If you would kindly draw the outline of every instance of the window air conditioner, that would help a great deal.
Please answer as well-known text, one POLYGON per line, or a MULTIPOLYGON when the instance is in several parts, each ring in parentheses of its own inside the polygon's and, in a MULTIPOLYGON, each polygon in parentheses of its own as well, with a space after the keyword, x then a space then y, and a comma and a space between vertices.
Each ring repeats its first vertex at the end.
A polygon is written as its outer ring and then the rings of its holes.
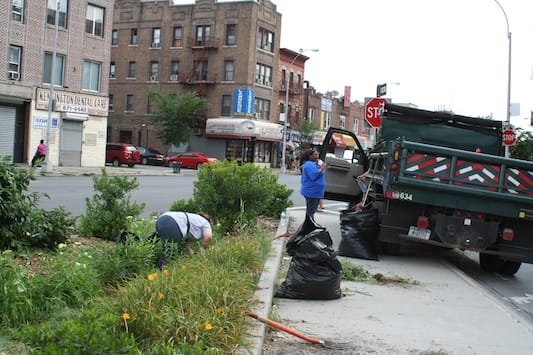
POLYGON ((170 77, 170 81, 177 81, 178 79, 178 74, 171 74, 170 77))
POLYGON ((150 81, 158 81, 158 76, 156 75, 151 75, 150 77, 150 81))
POLYGON ((272 85, 273 84, 269 81, 267 81, 266 80, 265 85, 271 87, 272 85))
POLYGON ((160 47, 160 42, 152 42, 151 48, 152 46, 152 48, 156 48, 160 47))
POLYGON ((19 80, 20 76, 21 75, 17 72, 9 72, 9 79, 12 80, 19 80))

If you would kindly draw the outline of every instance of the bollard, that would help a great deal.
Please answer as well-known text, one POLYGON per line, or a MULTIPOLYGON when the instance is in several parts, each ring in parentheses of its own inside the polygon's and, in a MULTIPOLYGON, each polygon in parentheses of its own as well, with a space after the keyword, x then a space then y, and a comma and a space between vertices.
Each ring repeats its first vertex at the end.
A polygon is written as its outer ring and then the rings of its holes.
POLYGON ((176 162, 172 162, 172 165, 173 173, 180 173, 181 167, 181 166, 180 162, 174 161, 176 162))

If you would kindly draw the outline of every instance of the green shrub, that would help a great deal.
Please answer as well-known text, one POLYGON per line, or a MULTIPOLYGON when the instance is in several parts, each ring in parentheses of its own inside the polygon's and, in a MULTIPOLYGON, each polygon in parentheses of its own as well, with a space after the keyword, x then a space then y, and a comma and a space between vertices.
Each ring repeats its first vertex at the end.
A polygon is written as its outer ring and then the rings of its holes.
POLYGON ((138 218, 144 209, 145 203, 139 204, 131 201, 131 197, 130 192, 138 187, 139 184, 136 177, 131 178, 119 176, 109 177, 105 168, 102 168, 102 176, 93 176, 94 189, 97 193, 93 195, 92 199, 86 198, 86 214, 80 217, 81 221, 79 229, 81 236, 98 237, 108 240, 115 240, 122 231, 127 230, 129 226, 129 222, 128 218, 138 218))
POLYGON ((277 183, 277 176, 269 169, 262 168, 254 164, 250 163, 239 166, 235 161, 226 160, 203 167, 198 173, 198 180, 194 182, 194 203, 198 209, 208 213, 215 221, 221 225, 222 230, 229 232, 235 231, 240 226, 253 226, 259 216, 264 215, 278 217, 281 212, 293 204, 288 198, 293 191, 277 183))
POLYGON ((38 208, 39 194, 35 193, 27 193, 30 183, 34 178, 34 169, 22 169, 11 165, 9 157, 0 158, 0 237, 0 250, 11 249, 19 250, 28 247, 36 247, 53 249, 68 238, 75 226, 75 218, 72 218, 70 213, 65 211, 63 207, 56 208, 50 211, 46 211, 38 208))

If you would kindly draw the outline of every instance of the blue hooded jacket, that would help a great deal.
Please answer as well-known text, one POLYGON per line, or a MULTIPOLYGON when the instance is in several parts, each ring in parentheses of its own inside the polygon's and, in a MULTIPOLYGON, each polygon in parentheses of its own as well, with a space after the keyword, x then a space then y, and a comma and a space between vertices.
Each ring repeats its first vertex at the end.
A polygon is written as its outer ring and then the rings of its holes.
POLYGON ((325 176, 325 171, 319 171, 320 167, 317 162, 309 160, 302 165, 301 186, 300 192, 304 197, 311 198, 316 198, 320 199, 324 197, 324 193, 326 181, 325 176))

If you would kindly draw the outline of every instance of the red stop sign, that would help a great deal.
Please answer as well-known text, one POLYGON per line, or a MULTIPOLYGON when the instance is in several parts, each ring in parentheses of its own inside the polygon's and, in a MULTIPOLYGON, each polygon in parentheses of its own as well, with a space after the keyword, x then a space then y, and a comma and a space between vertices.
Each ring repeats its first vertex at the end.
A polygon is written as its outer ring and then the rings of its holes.
POLYGON ((502 141, 505 146, 511 146, 516 144, 517 138, 515 132, 511 129, 505 129, 503 132, 503 134, 502 141))
POLYGON ((377 128, 381 127, 381 116, 383 112, 385 103, 387 102, 387 98, 371 98, 365 106, 365 118, 371 127, 377 128))

